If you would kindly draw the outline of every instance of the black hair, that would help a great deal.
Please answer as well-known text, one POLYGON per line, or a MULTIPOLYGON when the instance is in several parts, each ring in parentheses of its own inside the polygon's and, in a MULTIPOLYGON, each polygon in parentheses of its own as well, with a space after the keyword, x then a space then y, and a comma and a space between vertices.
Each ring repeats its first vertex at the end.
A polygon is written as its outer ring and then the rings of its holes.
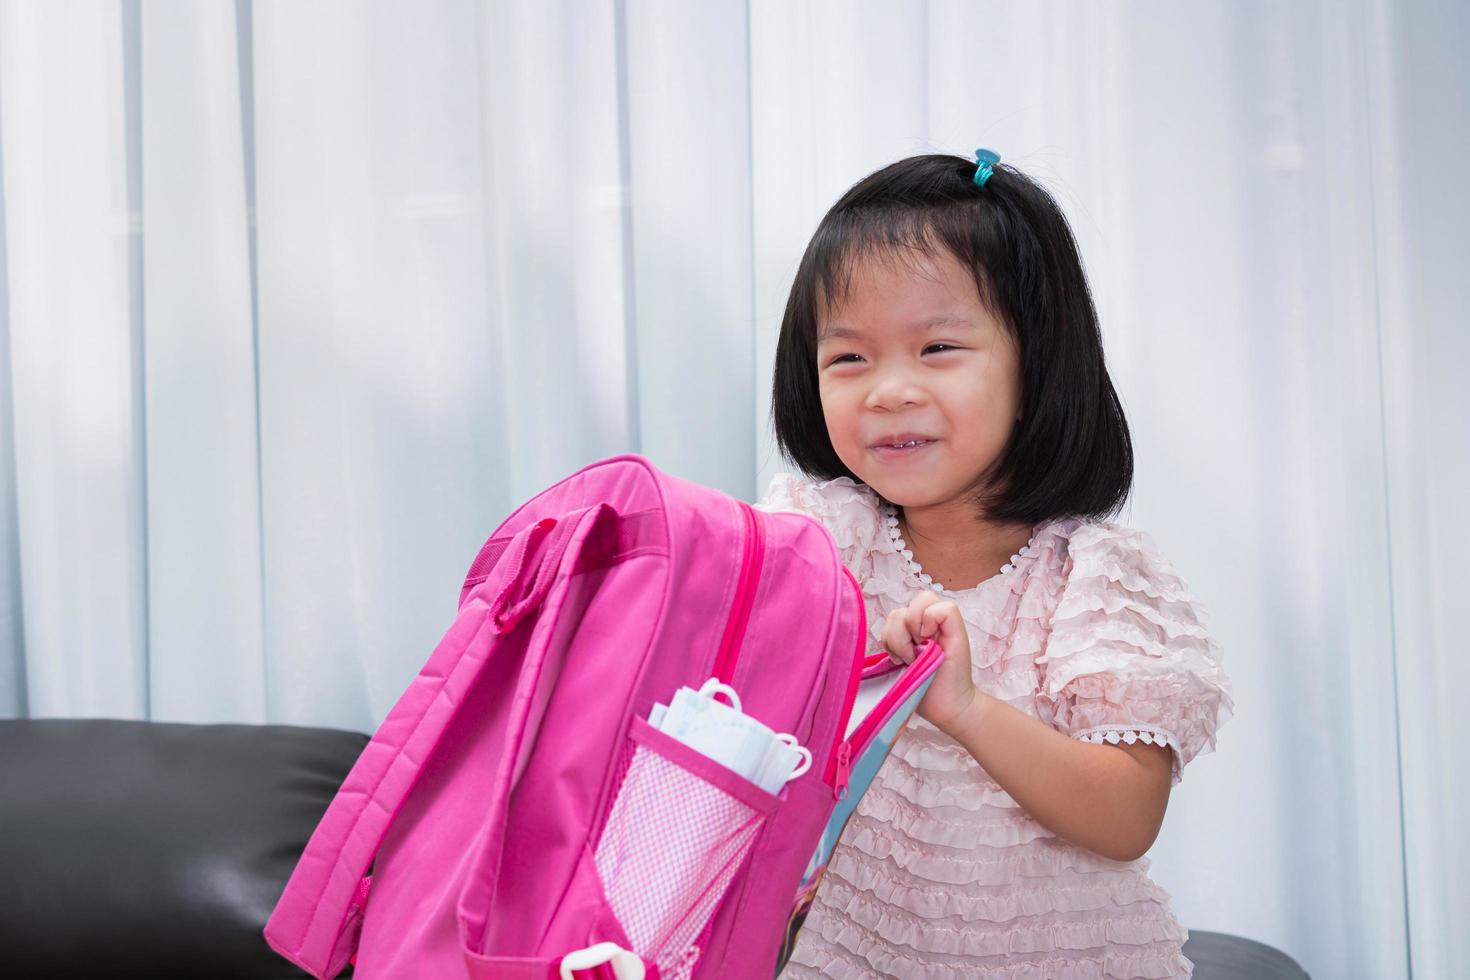
POLYGON ((854 267, 863 257, 933 255, 941 247, 973 272, 980 300, 1004 325, 1018 345, 1021 377, 1020 420, 975 500, 983 516, 993 521, 1037 523, 1066 515, 1102 520, 1118 512, 1130 492, 1133 474, 1132 444, 1123 408, 1106 369, 1098 319, 1073 234, 1059 206, 1041 186, 1013 167, 998 163, 983 187, 972 182, 977 163, 957 155, 931 154, 903 159, 867 176, 844 193, 821 220, 801 260, 789 294, 775 356, 771 412, 781 453, 810 477, 829 480, 843 475, 862 483, 838 458, 827 431, 819 394, 816 352, 819 315, 846 297, 854 267))

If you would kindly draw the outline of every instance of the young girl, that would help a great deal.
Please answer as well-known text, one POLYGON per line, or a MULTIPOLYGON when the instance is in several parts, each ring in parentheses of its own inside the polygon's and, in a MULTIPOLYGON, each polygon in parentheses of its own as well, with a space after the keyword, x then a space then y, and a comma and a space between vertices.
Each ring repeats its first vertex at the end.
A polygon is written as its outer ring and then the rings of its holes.
POLYGON ((1142 858, 1159 831, 1172 784, 1231 714, 1230 688, 1198 600, 1146 534, 1103 520, 1117 512, 1132 487, 1132 450, 1123 410, 1106 371, 1097 320, 1072 233, 1053 199, 1023 174, 982 150, 974 162, 948 155, 921 155, 888 166, 853 186, 824 217, 805 253, 789 297, 776 354, 773 411, 778 444, 807 476, 778 473, 758 507, 807 513, 827 526, 865 593, 872 642, 906 663, 917 641, 936 637, 946 657, 927 694, 850 821, 829 864, 782 978, 1062 978, 1190 976, 1182 929, 1142 858))

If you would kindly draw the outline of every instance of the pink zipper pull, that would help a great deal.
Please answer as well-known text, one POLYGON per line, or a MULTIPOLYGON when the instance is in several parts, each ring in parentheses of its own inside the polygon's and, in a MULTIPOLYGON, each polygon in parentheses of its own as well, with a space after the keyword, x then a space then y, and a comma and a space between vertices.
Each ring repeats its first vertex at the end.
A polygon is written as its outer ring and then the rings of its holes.
POLYGON ((840 801, 847 797, 850 779, 851 767, 851 741, 844 740, 839 746, 838 750, 834 791, 835 798, 840 801))

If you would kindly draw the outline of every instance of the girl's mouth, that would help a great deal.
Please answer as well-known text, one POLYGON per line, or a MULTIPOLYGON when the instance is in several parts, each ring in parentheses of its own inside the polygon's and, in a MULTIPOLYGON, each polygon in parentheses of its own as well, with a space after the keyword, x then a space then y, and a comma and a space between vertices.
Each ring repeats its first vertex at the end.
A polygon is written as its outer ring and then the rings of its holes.
POLYGON ((902 458, 918 454, 934 443, 934 440, 921 440, 897 446, 890 446, 882 445, 873 447, 874 452, 882 458, 902 458))

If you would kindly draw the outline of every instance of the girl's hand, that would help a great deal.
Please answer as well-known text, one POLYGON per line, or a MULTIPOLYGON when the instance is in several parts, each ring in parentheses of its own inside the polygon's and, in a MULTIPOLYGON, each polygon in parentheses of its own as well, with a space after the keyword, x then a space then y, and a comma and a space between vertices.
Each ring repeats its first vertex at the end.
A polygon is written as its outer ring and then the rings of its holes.
POLYGON ((912 663, 916 654, 915 647, 936 638, 944 654, 944 659, 917 709, 920 716, 946 734, 980 693, 972 680, 971 652, 966 627, 956 605, 927 590, 914 598, 906 608, 894 610, 887 618, 883 634, 884 647, 895 662, 912 663))

